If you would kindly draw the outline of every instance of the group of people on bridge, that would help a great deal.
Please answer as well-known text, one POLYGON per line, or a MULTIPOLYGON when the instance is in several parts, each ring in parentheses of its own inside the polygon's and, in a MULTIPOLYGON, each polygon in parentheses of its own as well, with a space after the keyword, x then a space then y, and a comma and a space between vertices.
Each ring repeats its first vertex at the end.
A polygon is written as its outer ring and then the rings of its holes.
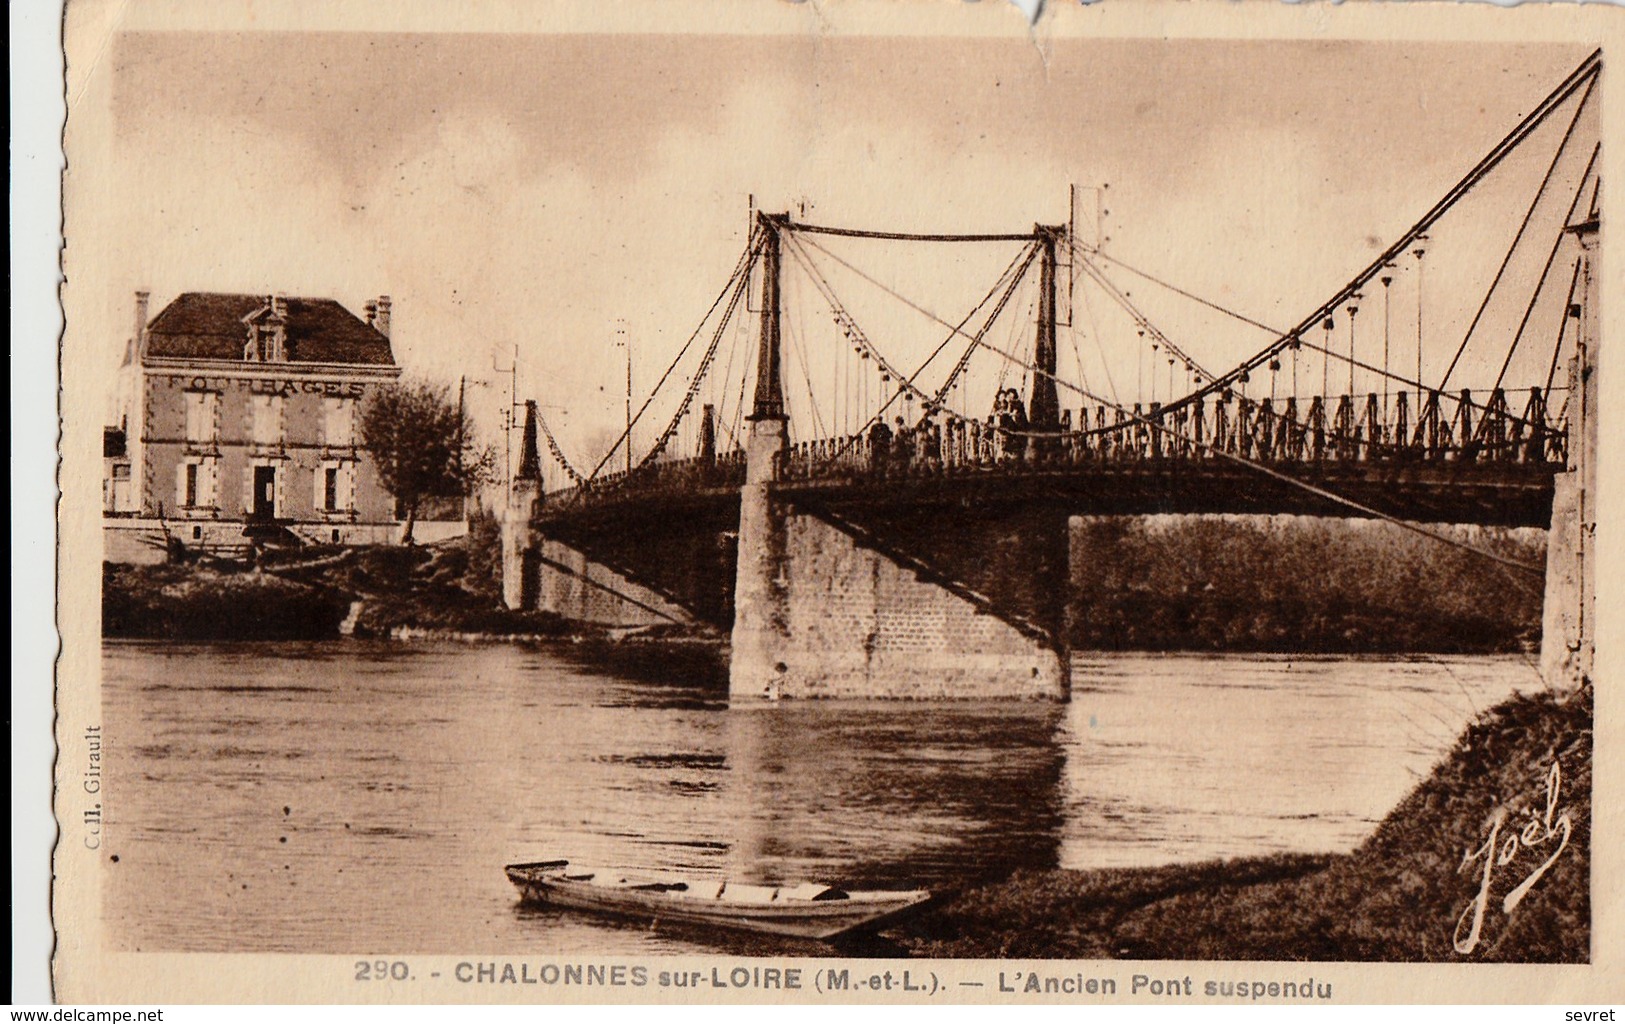
MULTIPOLYGON (((1021 459, 1031 432, 1026 410, 1016 389, 1002 389, 996 397, 993 412, 983 422, 954 415, 945 416, 946 423, 939 423, 937 410, 931 409, 913 426, 897 415, 891 427, 879 416, 864 435, 794 446, 791 462, 801 461, 795 456, 834 458, 876 472, 908 472, 911 466, 924 468, 1011 462, 1021 459)), ((1070 410, 1063 417, 1058 434, 1070 431, 1070 410)))
POLYGON ((889 425, 879 418, 863 434, 795 443, 786 452, 780 475, 792 479, 865 473, 886 475, 927 474, 964 469, 1069 464, 1100 460, 1236 457, 1262 461, 1466 460, 1561 463, 1566 456, 1566 432, 1549 421, 1545 396, 1534 392, 1522 416, 1514 413, 1498 390, 1485 405, 1463 392, 1453 413, 1441 406, 1441 395, 1431 395, 1418 416, 1407 413, 1404 399, 1397 401, 1398 414, 1383 415, 1377 396, 1368 396, 1362 409, 1346 395, 1331 408, 1316 397, 1302 410, 1291 398, 1282 404, 1236 396, 1205 403, 1199 400, 1170 410, 1158 404, 1128 410, 1107 405, 1079 410, 1076 428, 1069 408, 1048 431, 1031 423, 1015 389, 1000 390, 992 413, 982 420, 946 413, 931 409, 912 426, 899 416, 889 425))
MULTIPOLYGON (((1470 394, 1428 394, 1417 416, 1402 396, 1385 414, 1379 396, 1368 396, 1359 403, 1345 395, 1332 406, 1315 397, 1302 410, 1292 398, 1280 404, 1233 395, 1168 408, 1155 403, 1126 409, 1106 404, 1063 411, 1048 431, 1032 423, 1016 389, 1000 389, 985 420, 931 406, 914 424, 897 415, 890 424, 880 417, 858 434, 797 442, 783 451, 776 476, 787 481, 862 476, 925 476, 987 470, 1042 470, 1086 463, 1149 460, 1235 458, 1266 462, 1483 461, 1562 463, 1566 457, 1566 423, 1550 419, 1549 396, 1533 388, 1521 416, 1498 388, 1487 402, 1475 402, 1470 394), (1455 400, 1454 412, 1443 404, 1455 400)), ((694 459, 654 461, 631 472, 601 477, 580 491, 607 493, 630 486, 638 490, 736 485, 744 474, 743 452, 734 451, 694 459)))

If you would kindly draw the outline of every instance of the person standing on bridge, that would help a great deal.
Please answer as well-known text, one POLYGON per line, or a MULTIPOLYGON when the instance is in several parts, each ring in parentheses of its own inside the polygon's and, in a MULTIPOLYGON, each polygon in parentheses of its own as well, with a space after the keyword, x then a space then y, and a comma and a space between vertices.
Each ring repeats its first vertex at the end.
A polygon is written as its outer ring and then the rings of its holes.
POLYGON ((923 470, 929 470, 934 459, 933 436, 934 424, 929 411, 915 428, 915 462, 923 470))
POLYGON ((897 471, 902 474, 906 474, 913 456, 914 432, 905 423, 903 417, 899 416, 895 418, 894 441, 894 447, 897 471))
POLYGON ((892 432, 883 419, 879 418, 870 429, 868 439, 870 451, 870 471, 878 473, 885 471, 892 439, 892 432))
POLYGON ((1008 389, 1002 392, 996 409, 999 415, 1000 439, 1002 443, 1002 456, 1005 461, 1019 460, 1024 453, 1025 439, 1018 432, 1025 429, 1027 425, 1025 411, 1022 406, 1019 393, 1014 389, 1008 389))

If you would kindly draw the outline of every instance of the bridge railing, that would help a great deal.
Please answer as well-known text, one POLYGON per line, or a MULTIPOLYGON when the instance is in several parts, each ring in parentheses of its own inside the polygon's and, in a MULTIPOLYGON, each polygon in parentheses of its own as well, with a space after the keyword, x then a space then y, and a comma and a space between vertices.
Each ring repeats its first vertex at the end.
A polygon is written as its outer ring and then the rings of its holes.
POLYGON ((1308 463, 1394 461, 1562 464, 1567 458, 1567 430, 1561 407, 1553 418, 1550 396, 1535 388, 1520 394, 1518 403, 1499 388, 1481 405, 1468 390, 1454 395, 1424 393, 1419 416, 1409 395, 1339 396, 1332 404, 1316 396, 1302 406, 1292 397, 1280 402, 1236 396, 1169 409, 1157 405, 1129 410, 1106 406, 1079 410, 1078 429, 1047 433, 1012 429, 991 417, 985 422, 956 417, 939 422, 929 419, 899 430, 872 430, 867 434, 799 442, 786 451, 779 475, 783 479, 801 480, 876 475, 925 475, 997 469, 1048 468, 1093 462, 1131 462, 1162 459, 1206 460, 1232 457, 1255 461, 1308 463))
MULTIPOLYGON (((1015 429, 990 416, 986 422, 967 418, 925 419, 912 427, 798 442, 783 451, 777 477, 789 481, 942 475, 989 471, 1044 471, 1082 464, 1238 458, 1251 461, 1302 464, 1368 462, 1564 464, 1568 450, 1565 396, 1536 389, 1515 393, 1497 389, 1481 404, 1466 390, 1455 394, 1423 393, 1419 415, 1411 393, 1323 398, 1252 399, 1239 395, 1172 408, 1157 405, 1129 410, 1108 406, 1078 409, 1077 428, 1048 433, 1015 429)), ((641 495, 694 493, 744 484, 744 453, 732 450, 709 459, 695 458, 659 461, 549 493, 543 507, 587 507, 641 495)))
POLYGON ((717 488, 738 487, 744 483, 745 463, 743 451, 719 453, 709 460, 697 457, 652 462, 634 469, 607 474, 582 484, 549 492, 544 499, 544 507, 568 504, 581 507, 638 494, 697 492, 717 488))

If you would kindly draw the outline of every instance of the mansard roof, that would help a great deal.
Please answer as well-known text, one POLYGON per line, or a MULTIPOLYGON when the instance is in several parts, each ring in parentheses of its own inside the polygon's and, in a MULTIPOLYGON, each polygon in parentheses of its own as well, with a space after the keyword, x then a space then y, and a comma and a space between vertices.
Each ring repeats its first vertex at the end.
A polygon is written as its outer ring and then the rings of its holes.
MULTIPOLYGON (((148 325, 146 355, 157 357, 242 360, 248 336, 246 318, 270 304, 267 294, 227 294, 190 292, 179 295, 148 325)), ((396 365, 388 338, 337 302, 326 298, 287 297, 278 299, 286 308, 286 349, 288 361, 377 365, 396 365)))

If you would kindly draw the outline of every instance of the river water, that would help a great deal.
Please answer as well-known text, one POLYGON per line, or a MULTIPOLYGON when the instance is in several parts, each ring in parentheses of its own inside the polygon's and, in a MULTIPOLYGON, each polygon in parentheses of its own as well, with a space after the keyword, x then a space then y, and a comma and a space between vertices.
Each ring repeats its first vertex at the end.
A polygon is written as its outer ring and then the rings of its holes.
POLYGON ((1475 713, 1540 682, 1526 658, 1461 657, 1402 660, 1114 655, 1076 658, 1071 704, 851 702, 728 707, 719 674, 703 660, 524 645, 338 641, 301 645, 108 643, 103 659, 107 821, 105 910, 113 937, 125 949, 177 951, 624 953, 772 951, 723 936, 650 929, 518 907, 503 864, 564 856, 580 864, 690 876, 949 889, 1021 867, 1133 866, 1287 851, 1350 850, 1447 750, 1475 713))

